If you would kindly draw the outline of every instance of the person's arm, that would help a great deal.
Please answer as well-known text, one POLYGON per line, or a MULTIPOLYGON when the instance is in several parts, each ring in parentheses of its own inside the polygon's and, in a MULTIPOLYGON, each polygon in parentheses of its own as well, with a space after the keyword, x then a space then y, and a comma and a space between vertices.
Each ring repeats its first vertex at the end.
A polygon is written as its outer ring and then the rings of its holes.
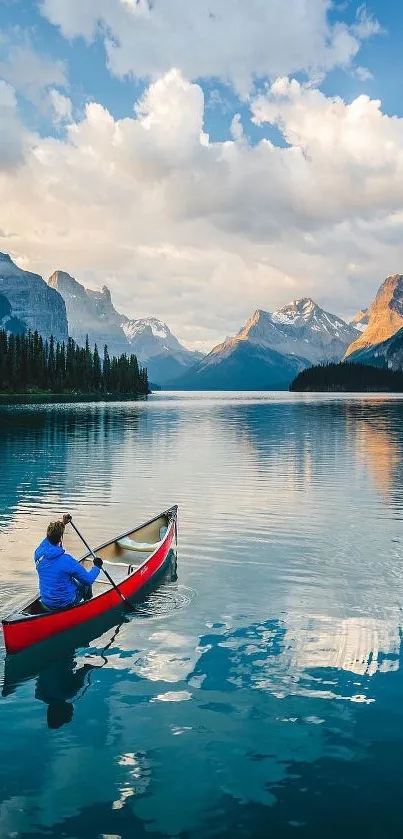
POLYGON ((69 569, 73 577, 86 585, 91 585, 95 580, 98 576, 100 572, 100 568, 95 566, 88 572, 82 565, 82 564, 69 555, 65 555, 65 559, 70 559, 70 565, 69 569))

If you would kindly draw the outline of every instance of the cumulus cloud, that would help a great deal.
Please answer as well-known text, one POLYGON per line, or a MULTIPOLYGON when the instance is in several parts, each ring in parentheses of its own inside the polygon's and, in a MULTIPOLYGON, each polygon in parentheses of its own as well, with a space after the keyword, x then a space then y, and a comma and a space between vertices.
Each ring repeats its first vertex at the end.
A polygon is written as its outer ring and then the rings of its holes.
POLYGON ((61 60, 54 60, 38 53, 31 44, 27 36, 18 32, 12 32, 0 39, 0 77, 11 85, 17 94, 21 95, 39 109, 47 108, 49 104, 48 96, 50 88, 54 86, 63 88, 67 87, 66 67, 61 60))
POLYGON ((165 73, 173 66, 179 66, 187 79, 218 78, 234 86, 243 97, 247 95, 255 79, 287 75, 300 71, 312 74, 338 66, 348 67, 357 54, 362 40, 380 32, 379 24, 362 6, 352 27, 340 22, 330 23, 329 12, 333 5, 331 0, 288 0, 286 11, 283 0, 215 0, 214 5, 207 0, 192 3, 187 0, 99 0, 42 0, 42 13, 68 37, 81 36, 89 41, 99 38, 104 42, 110 70, 119 77, 130 75, 142 78, 154 78, 165 73))
MULTIPOLYGON (((204 96, 200 85, 188 82, 178 70, 172 70, 149 86, 130 117, 117 120, 100 104, 90 102, 82 119, 68 125, 63 138, 24 136, 24 158, 18 167, 0 176, 0 227, 6 235, 13 231, 13 254, 22 258, 24 265, 48 275, 55 267, 64 268, 88 285, 110 284, 118 307, 134 316, 153 314, 164 318, 186 342, 211 345, 237 330, 255 307, 272 308, 308 293, 324 306, 342 314, 367 304, 385 274, 402 268, 403 196, 403 119, 383 115, 380 102, 361 96, 349 104, 284 77, 277 80, 250 104, 253 118, 258 125, 272 124, 284 134, 285 146, 276 146, 267 139, 252 147, 238 118, 232 124, 233 140, 213 143, 204 130, 204 96)), ((15 97, 9 85, 1 89, 5 111, 15 120, 15 97)))

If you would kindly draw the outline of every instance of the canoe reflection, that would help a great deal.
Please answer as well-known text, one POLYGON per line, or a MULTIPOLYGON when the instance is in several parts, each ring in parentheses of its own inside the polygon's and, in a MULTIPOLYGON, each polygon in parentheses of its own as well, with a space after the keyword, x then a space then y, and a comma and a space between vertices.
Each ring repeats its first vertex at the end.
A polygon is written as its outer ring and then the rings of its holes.
MULTIPOLYGON (((118 608, 56 638, 52 638, 15 655, 8 655, 5 660, 2 695, 6 697, 16 692, 21 685, 35 679, 35 698, 47 705, 47 726, 52 729, 57 729, 72 721, 74 714, 74 704, 81 698, 91 686, 93 671, 104 667, 108 661, 108 651, 113 649, 118 635, 123 625, 136 619, 136 611, 127 614, 118 608), (93 655, 97 663, 87 662, 77 667, 77 660, 82 657, 86 648, 90 648, 88 656, 93 655), (90 646, 93 641, 111 631, 114 631, 101 648, 90 646)), ((138 601, 143 620, 143 612, 141 608, 153 592, 165 583, 171 583, 177 580, 177 555, 175 551, 170 551, 168 564, 165 564, 164 571, 142 593, 142 597, 138 601)))
POLYGON ((35 698, 44 702, 47 706, 47 724, 49 729, 56 729, 72 721, 74 713, 74 705, 70 700, 76 698, 76 701, 84 696, 91 684, 91 675, 93 670, 102 668, 107 662, 106 652, 113 644, 120 630, 122 623, 116 629, 107 645, 101 650, 101 656, 104 660, 102 665, 86 663, 76 669, 76 660, 75 649, 61 659, 44 668, 38 675, 36 683, 35 698))

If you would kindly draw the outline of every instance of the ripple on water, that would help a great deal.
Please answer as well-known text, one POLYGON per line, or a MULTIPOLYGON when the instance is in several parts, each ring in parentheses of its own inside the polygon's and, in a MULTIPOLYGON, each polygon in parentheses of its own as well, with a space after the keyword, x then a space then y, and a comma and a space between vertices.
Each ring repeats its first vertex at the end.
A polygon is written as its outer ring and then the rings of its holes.
POLYGON ((169 617, 179 610, 189 607, 197 597, 197 592, 191 588, 180 584, 178 585, 170 585, 164 586, 156 590, 143 601, 137 605, 132 620, 139 622, 147 622, 164 618, 169 617))

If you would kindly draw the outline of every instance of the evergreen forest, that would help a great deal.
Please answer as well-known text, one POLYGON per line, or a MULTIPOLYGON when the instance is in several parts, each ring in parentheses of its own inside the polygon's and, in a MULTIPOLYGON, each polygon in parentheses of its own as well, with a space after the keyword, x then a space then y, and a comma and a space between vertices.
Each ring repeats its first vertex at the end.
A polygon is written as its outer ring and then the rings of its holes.
POLYGON ((337 364, 331 363, 309 367, 298 374, 291 384, 289 390, 297 392, 309 391, 316 392, 403 392, 403 372, 390 370, 385 368, 356 363, 342 362, 337 364))
POLYGON ((136 356, 124 354, 118 357, 110 357, 106 345, 101 358, 96 345, 91 349, 87 338, 85 347, 78 346, 70 337, 67 344, 54 341, 53 337, 46 341, 36 332, 17 335, 9 334, 0 328, 0 392, 13 393, 36 392, 61 393, 78 393, 90 395, 144 395, 149 393, 147 369, 139 367, 136 356))

